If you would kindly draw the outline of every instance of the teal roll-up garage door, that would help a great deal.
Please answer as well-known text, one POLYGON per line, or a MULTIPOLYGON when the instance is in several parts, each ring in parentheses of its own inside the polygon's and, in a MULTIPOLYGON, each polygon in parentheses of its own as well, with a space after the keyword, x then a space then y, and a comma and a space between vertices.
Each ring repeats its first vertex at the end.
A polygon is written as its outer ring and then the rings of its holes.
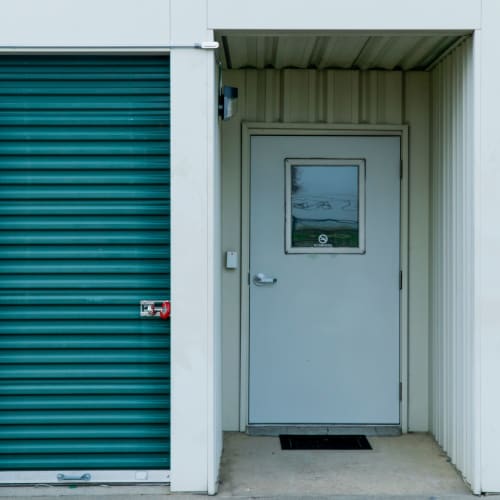
POLYGON ((30 57, 0 56, 0 470, 169 469, 169 320, 139 318, 139 302, 143 299, 169 299, 170 240, 169 221, 169 60, 165 57, 56 56, 30 57))

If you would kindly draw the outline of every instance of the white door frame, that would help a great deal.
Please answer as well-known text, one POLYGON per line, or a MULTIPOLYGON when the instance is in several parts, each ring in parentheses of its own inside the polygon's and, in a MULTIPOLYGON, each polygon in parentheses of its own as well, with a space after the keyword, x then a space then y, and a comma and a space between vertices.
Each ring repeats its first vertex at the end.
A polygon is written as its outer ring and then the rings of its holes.
POLYGON ((406 433, 408 429, 408 265, 408 204, 409 200, 408 191, 408 125, 344 125, 289 123, 264 123, 242 122, 242 159, 241 190, 242 207, 241 234, 241 268, 240 363, 240 431, 245 433, 248 423, 249 399, 249 370, 250 308, 249 277, 250 265, 250 188, 251 136, 287 135, 334 136, 395 136, 401 138, 401 176, 400 225, 400 262, 402 274, 402 287, 400 291, 400 374, 401 392, 400 411, 402 432, 406 433))

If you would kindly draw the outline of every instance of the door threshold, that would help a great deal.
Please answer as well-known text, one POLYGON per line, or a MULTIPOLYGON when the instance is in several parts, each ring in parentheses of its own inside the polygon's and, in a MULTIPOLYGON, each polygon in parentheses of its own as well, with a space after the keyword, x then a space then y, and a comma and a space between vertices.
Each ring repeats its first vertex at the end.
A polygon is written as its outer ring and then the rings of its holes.
POLYGON ((26 470, 24 471, 0 471, 0 485, 42 484, 59 485, 85 485, 108 484, 130 485, 145 484, 153 484, 157 485, 162 484, 168 485, 170 482, 170 470, 92 470, 34 471, 26 470))
POLYGON ((308 424, 300 425, 268 424, 248 424, 246 433, 251 436, 278 436, 281 434, 291 434, 332 435, 340 435, 359 434, 367 436, 398 436, 402 434, 401 425, 348 425, 308 424))

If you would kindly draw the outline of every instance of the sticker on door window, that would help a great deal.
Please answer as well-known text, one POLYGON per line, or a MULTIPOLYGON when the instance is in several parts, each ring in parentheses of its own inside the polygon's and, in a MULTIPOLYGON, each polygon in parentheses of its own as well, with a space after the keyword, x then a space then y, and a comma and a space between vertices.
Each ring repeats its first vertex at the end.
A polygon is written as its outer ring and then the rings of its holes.
POLYGON ((287 159, 285 163, 286 175, 286 253, 365 253, 365 159, 287 159))

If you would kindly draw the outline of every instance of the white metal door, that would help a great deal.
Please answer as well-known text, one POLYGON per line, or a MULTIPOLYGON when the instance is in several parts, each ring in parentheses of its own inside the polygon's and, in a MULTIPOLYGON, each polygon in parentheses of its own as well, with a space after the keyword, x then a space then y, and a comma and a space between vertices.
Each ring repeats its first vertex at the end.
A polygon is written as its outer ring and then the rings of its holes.
POLYGON ((249 424, 399 424, 399 365, 400 179, 400 138, 393 136, 253 136, 251 140, 250 283, 250 359, 249 424))

